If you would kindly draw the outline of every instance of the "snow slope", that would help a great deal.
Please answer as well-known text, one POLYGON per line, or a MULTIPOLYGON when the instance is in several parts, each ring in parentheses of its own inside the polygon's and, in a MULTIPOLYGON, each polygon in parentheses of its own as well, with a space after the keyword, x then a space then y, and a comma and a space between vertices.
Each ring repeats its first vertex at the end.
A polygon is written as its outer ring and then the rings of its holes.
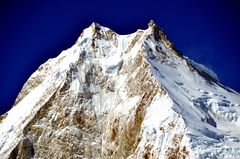
POLYGON ((204 66, 196 63, 179 54, 164 34, 152 20, 147 29, 138 31, 129 35, 120 35, 107 28, 94 23, 82 33, 76 43, 69 49, 63 52, 57 57, 46 62, 31 76, 24 86, 17 99, 14 106, 0 123, 0 154, 1 158, 25 156, 27 158, 130 158, 240 158, 240 94, 222 85, 215 74, 204 66), (21 143, 27 139, 31 143, 28 150, 21 143))

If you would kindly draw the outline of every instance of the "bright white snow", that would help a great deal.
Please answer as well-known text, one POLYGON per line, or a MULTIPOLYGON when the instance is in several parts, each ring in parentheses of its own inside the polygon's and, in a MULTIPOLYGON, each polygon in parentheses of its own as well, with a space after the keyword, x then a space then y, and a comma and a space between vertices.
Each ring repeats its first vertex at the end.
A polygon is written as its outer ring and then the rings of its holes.
MULTIPOLYGON (((95 41, 99 47, 95 50, 96 55, 93 54, 94 51, 89 47, 93 41, 93 28, 94 24, 92 26, 84 30, 75 45, 71 48, 63 52, 57 57, 48 62, 53 69, 41 84, 39 85, 27 95, 14 107, 9 111, 7 116, 0 125, 0 156, 5 159, 8 154, 16 145, 21 138, 23 127, 32 119, 34 115, 40 108, 65 81, 67 71, 75 69, 72 64, 76 63, 82 56, 86 57, 85 64, 80 67, 78 71, 81 74, 76 74, 76 78, 71 84, 70 90, 74 93, 81 92, 84 82, 86 74, 86 70, 90 69, 91 65, 97 63, 102 67, 105 74, 117 81, 116 88, 124 101, 116 106, 115 113, 127 114, 141 97, 137 96, 128 99, 127 90, 123 87, 127 77, 123 75, 118 76, 119 70, 123 64, 129 61, 134 61, 138 53, 143 53, 148 63, 150 64, 153 75, 163 87, 167 90, 167 94, 163 96, 157 94, 148 109, 142 127, 142 133, 143 139, 138 146, 139 150, 147 141, 155 145, 154 148, 159 154, 166 150, 174 134, 179 133, 184 134, 182 144, 186 145, 191 151, 189 155, 190 158, 212 158, 216 157, 223 158, 240 158, 240 95, 234 91, 227 89, 220 84, 207 79, 197 73, 197 71, 190 68, 187 63, 189 62, 199 71, 203 71, 218 81, 216 74, 202 65, 194 62, 185 57, 179 57, 162 41, 156 41, 153 37, 151 28, 144 30, 140 30, 135 33, 128 35, 116 35, 116 41, 111 41, 107 42, 100 39, 95 41), (127 50, 133 40, 139 33, 139 38, 129 52, 127 50), (170 123, 174 123, 177 126, 172 129, 168 128, 170 123), (87 60, 91 56, 96 56, 95 61, 87 60), (165 132, 160 130, 165 128, 165 132)), ((104 94, 100 92, 101 96, 93 96, 93 105, 99 105, 94 108, 98 115, 104 112, 111 110, 111 100, 115 98, 112 93, 104 94)), ((100 34, 105 34, 109 29, 105 27, 101 27, 100 34)), ((97 86, 91 85, 92 92, 100 91, 97 86)), ((34 76, 38 75, 35 71, 34 76)), ((161 158, 165 157, 160 155, 161 158)))

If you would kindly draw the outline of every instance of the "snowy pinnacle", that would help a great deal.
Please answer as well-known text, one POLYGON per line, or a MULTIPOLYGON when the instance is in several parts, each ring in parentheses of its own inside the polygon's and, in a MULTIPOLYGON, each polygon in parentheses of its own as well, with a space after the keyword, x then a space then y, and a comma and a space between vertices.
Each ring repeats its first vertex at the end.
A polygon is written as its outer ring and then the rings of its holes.
POLYGON ((72 47, 60 53, 56 58, 50 59, 39 67, 30 77, 23 87, 10 111, 0 117, 0 159, 6 159, 10 158, 33 159, 45 158, 50 159, 86 159, 90 158, 99 159, 177 159, 213 158, 240 159, 240 93, 222 85, 214 72, 204 66, 193 61, 179 53, 160 28, 151 20, 146 30, 138 30, 134 33, 127 35, 120 35, 113 31, 96 23, 85 29, 72 47))

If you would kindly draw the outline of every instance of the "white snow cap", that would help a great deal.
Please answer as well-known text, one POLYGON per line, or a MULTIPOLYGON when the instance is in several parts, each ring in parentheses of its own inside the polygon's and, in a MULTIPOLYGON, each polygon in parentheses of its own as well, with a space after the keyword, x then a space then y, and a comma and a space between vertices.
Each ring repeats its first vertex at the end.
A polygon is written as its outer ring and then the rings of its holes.
MULTIPOLYGON (((120 35, 108 28, 95 23, 85 29, 74 45, 55 58, 48 61, 39 68, 29 79, 19 96, 19 100, 0 124, 0 156, 4 159, 9 157, 9 155, 23 137, 23 130, 32 120, 44 105, 56 94, 55 99, 62 99, 62 95, 57 94, 61 88, 67 89, 65 102, 72 101, 72 103, 63 105, 74 112, 82 108, 82 103, 77 101, 83 98, 89 105, 85 108, 95 113, 95 117, 100 120, 106 119, 103 130, 107 131, 112 119, 117 118, 122 119, 117 126, 133 122, 135 114, 144 113, 140 127, 140 140, 133 154, 128 158, 141 158, 147 144, 152 148, 151 152, 158 158, 165 158, 169 151, 179 149, 180 157, 195 158, 240 158, 240 94, 222 85, 213 71, 181 55, 174 47, 160 28, 151 19, 146 30, 138 30, 134 33, 127 35, 120 35), (145 94, 140 94, 144 86, 150 83, 149 79, 155 83, 147 88, 152 91, 158 86, 166 93, 156 92, 151 98, 145 94), (135 112, 143 99, 152 101, 143 103, 148 104, 145 111, 135 112), (131 82, 138 81, 139 76, 147 77, 140 80, 147 82, 142 84, 131 82), (106 88, 100 84, 107 84, 106 88), (175 139, 177 144, 172 144, 175 139), (142 69, 145 74, 141 74, 142 69)), ((71 126, 55 132, 58 136, 68 128, 74 132, 81 132, 80 128, 71 126)), ((59 115, 52 105, 47 115, 51 116, 53 121, 59 115)), ((116 144, 115 142, 107 143, 107 139, 103 141, 104 132, 100 135, 102 143, 106 143, 106 147, 116 144)), ((40 126, 45 127, 50 125, 43 122, 40 126)), ((52 122, 46 118, 44 122, 52 122)))

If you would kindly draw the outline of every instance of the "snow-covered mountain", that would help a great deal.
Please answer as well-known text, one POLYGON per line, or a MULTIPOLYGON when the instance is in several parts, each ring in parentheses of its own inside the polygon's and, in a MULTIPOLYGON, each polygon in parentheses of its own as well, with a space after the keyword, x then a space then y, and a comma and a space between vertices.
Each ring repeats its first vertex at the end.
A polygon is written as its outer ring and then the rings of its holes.
POLYGON ((156 159, 213 158, 240 159, 240 94, 222 85, 215 74, 210 70, 202 65, 198 64, 178 53, 166 36, 154 22, 150 21, 146 30, 139 30, 129 35, 119 35, 110 29, 94 23, 88 28, 84 30, 75 44, 55 58, 49 60, 38 68, 24 85, 11 110, 0 118, 0 158, 19 158, 23 159, 34 158, 65 159, 69 158, 80 159, 84 158, 119 159, 123 158, 132 159, 156 159))

